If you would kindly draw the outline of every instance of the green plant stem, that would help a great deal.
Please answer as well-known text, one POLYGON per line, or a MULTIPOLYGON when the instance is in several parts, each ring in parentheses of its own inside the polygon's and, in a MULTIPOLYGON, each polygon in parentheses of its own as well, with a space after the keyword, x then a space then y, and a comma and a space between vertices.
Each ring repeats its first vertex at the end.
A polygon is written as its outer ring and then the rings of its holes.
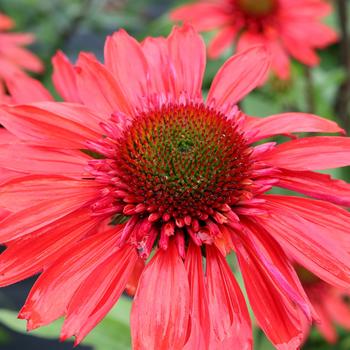
POLYGON ((338 18, 340 26, 341 34, 340 42, 341 58, 341 63, 344 68, 345 72, 345 79, 339 88, 335 104, 335 111, 338 118, 341 122, 343 127, 348 131, 350 131, 350 110, 349 112, 350 100, 350 44, 348 28, 348 7, 347 0, 337 0, 337 6, 338 18))
POLYGON ((314 114, 316 109, 315 105, 314 86, 312 71, 310 67, 305 65, 304 69, 305 85, 305 92, 307 107, 307 112, 310 113, 314 114))

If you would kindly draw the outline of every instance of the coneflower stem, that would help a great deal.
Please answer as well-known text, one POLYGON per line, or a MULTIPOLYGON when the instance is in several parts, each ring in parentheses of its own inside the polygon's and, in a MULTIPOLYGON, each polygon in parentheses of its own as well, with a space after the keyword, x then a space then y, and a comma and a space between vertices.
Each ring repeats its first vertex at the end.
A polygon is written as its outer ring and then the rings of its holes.
POLYGON ((315 112, 315 105, 314 86, 312 72, 310 67, 304 65, 305 88, 305 92, 307 107, 307 111, 310 113, 314 114, 315 112))
POLYGON ((339 88, 337 96, 335 103, 335 111, 338 118, 342 123, 342 125, 348 132, 350 129, 349 107, 350 93, 350 44, 348 28, 348 15, 347 0, 337 0, 338 14, 338 18, 340 26, 341 34, 340 42, 341 56, 341 63, 345 70, 345 79, 339 88))

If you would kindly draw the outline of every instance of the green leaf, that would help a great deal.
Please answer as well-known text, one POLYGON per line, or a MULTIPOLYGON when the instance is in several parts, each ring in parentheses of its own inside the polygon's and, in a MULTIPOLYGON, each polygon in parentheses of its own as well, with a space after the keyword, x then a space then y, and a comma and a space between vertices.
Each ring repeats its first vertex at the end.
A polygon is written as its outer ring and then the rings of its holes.
MULTIPOLYGON (((131 341, 129 323, 131 304, 131 300, 125 297, 121 297, 117 304, 95 329, 94 328, 84 341, 83 344, 92 346, 94 350, 104 350, 108 349, 129 350, 131 347, 131 341)), ((19 333, 26 333, 25 321, 17 319, 17 312, 4 309, 0 309, 0 322, 12 330, 19 333)), ((63 322, 63 319, 60 319, 47 326, 40 328, 30 332, 29 335, 47 339, 58 339, 63 322)))
MULTIPOLYGON (((17 319, 17 312, 9 310, 4 309, 0 309, 0 322, 10 329, 16 332, 24 334, 27 333, 26 328, 26 321, 17 319)), ((48 326, 42 327, 31 332, 28 334, 35 336, 48 339, 55 339, 59 337, 59 332, 63 322, 62 320, 58 320, 48 326)))

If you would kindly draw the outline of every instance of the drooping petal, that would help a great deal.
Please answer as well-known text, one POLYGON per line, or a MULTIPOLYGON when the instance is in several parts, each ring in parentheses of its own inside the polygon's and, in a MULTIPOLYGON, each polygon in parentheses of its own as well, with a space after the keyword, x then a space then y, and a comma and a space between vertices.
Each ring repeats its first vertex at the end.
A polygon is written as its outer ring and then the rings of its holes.
POLYGON ((264 228, 258 227, 249 220, 242 218, 243 229, 235 234, 238 255, 249 298, 255 315, 260 325, 272 342, 279 348, 293 349, 295 345, 301 342, 303 326, 300 323, 305 320, 309 325, 313 316, 317 316, 314 311, 303 289, 295 272, 283 250, 264 228), (252 277, 256 273, 261 276, 257 278, 258 284, 251 284, 252 277), (275 305, 271 308, 266 306, 272 301, 271 296, 275 296, 275 305), (265 301, 266 290, 271 290, 265 301), (282 302, 284 305, 282 309, 277 305, 282 302), (273 311, 275 307, 279 308, 277 314, 273 311))
MULTIPOLYGON (((274 252, 273 248, 270 249, 266 246, 258 253, 256 243, 249 242, 241 235, 240 239, 236 240, 237 255, 240 268, 242 273, 250 303, 259 324, 267 336, 277 349, 289 350, 296 349, 300 346, 302 339, 303 327, 300 316, 300 310, 290 298, 292 294, 287 296, 287 288, 291 287, 284 278, 288 278, 291 283, 294 277, 290 275, 292 271, 290 267, 287 263, 287 259, 280 259, 278 253, 282 250, 274 252), (278 262, 278 266, 291 276, 282 278, 282 276, 273 262, 278 262), (265 258, 263 254, 267 254, 265 258)), ((293 291, 297 295, 297 289, 293 291)))
POLYGON ((270 61, 269 56, 265 49, 261 46, 257 47, 254 47, 235 55, 231 58, 227 60, 217 73, 212 83, 208 96, 208 103, 214 103, 216 106, 233 105, 240 101, 242 98, 259 85, 265 78, 269 68, 270 61))
POLYGON ((53 69, 52 81, 57 91, 64 100, 68 102, 73 102, 80 103, 80 98, 76 82, 76 74, 73 66, 69 60, 62 51, 58 51, 52 59, 53 69))
POLYGON ((207 246, 206 252, 208 300, 209 312, 212 328, 211 345, 210 349, 226 349, 231 348, 248 349, 252 349, 252 343, 251 324, 245 300, 241 291, 225 259, 219 250, 213 246, 207 246))
POLYGON ((294 191, 319 199, 340 205, 350 207, 350 184, 342 180, 334 179, 329 175, 308 171, 299 171, 284 169, 279 169, 280 171, 276 176, 280 181, 275 185, 287 189, 294 191))
POLYGON ((331 230, 333 234, 338 240, 342 240, 342 244, 349 242, 348 229, 350 226, 350 213, 342 208, 330 203, 323 201, 297 197, 287 196, 269 195, 264 197, 270 202, 282 207, 289 212, 301 217, 317 225, 320 225, 320 228, 331 230))
POLYGON ((0 279, 0 286, 3 287, 20 281, 38 273, 51 264, 67 251, 74 243, 78 241, 96 227, 100 219, 91 217, 90 211, 87 207, 86 209, 74 212, 57 221, 53 224, 35 232, 35 235, 28 239, 19 239, 9 243, 6 249, 0 256, 0 268, 1 272, 0 279))
POLYGON ((342 137, 318 136, 320 137, 309 137, 298 139, 283 143, 263 155, 261 160, 277 167, 296 170, 319 170, 346 166, 350 164, 350 138, 342 137))
POLYGON ((10 78, 6 80, 6 85, 12 98, 14 104, 24 104, 33 102, 46 101, 53 101, 53 98, 49 91, 37 80, 30 77, 25 74, 21 74, 10 78))
POLYGON ((188 279, 186 270, 177 250, 175 241, 171 241, 166 251, 159 249, 146 267, 141 277, 136 295, 133 304, 131 316, 131 327, 133 343, 133 348, 141 350, 156 349, 169 349, 180 350, 183 348, 186 338, 188 326, 190 305, 190 300, 188 279))
POLYGON ((263 227, 273 236, 298 264, 304 266, 309 270, 330 284, 345 288, 349 287, 350 279, 350 269, 348 265, 349 255, 345 246, 344 228, 348 227, 349 215, 344 209, 340 214, 340 208, 332 205, 333 209, 330 208, 331 204, 324 202, 329 210, 328 216, 323 217, 326 211, 325 207, 319 215, 312 203, 315 202, 322 202, 303 198, 285 196, 267 195, 263 197, 266 201, 264 208, 270 211, 268 216, 258 216, 254 218, 255 222, 263 227), (327 218, 331 219, 332 215, 334 216, 329 224, 326 224, 327 218), (333 233, 335 228, 340 235, 340 237, 333 233), (345 226, 341 228, 344 220, 346 220, 345 226), (314 219, 310 219, 311 214, 314 219))
POLYGON ((286 254, 276 240, 271 237, 267 231, 260 227, 257 227, 251 220, 242 218, 243 229, 240 233, 239 236, 243 244, 255 257, 268 276, 270 280, 274 282, 276 289, 288 299, 292 302, 289 306, 297 306, 309 322, 311 321, 313 316, 316 316, 299 280, 299 279, 286 254))
POLYGON ((185 262, 185 267, 188 273, 190 293, 190 318, 189 323, 188 338, 184 347, 185 350, 198 349, 209 350, 210 330, 210 318, 208 314, 208 301, 205 284, 203 267, 202 264, 202 256, 200 248, 190 241, 185 262))
POLYGON ((101 138, 99 123, 102 120, 90 110, 83 106, 77 105, 53 102, 39 102, 28 105, 21 105, 13 107, 7 106, 2 107, 3 111, 0 116, 0 122, 12 133, 16 135, 19 139, 48 147, 70 148, 81 149, 85 147, 85 142, 91 139, 93 140, 101 138))
POLYGON ((206 54, 204 42, 200 35, 196 33, 192 27, 187 25, 180 28, 176 26, 168 38, 169 52, 175 72, 176 78, 176 92, 178 96, 183 92, 185 92, 192 97, 201 97, 201 90, 206 61, 206 54))
POLYGON ((117 228, 97 235, 93 235, 83 241, 77 243, 69 250, 43 272, 34 285, 18 317, 28 320, 28 329, 30 330, 50 323, 59 317, 63 316, 72 297, 79 286, 95 269, 99 265, 109 257, 116 249, 118 239, 117 228))
POLYGON ((61 338, 65 339, 74 335, 76 336, 76 344, 80 343, 82 339, 86 336, 107 313, 113 307, 120 297, 125 287, 132 272, 138 257, 135 246, 127 245, 114 253, 96 268, 80 286, 76 291, 68 305, 65 322, 62 329, 61 338), (82 300, 87 301, 82 303, 82 300))
POLYGON ((343 129, 339 127, 337 123, 317 116, 312 114, 302 113, 284 113, 282 114, 273 115, 265 118, 249 118, 248 121, 244 127, 248 130, 254 133, 254 137, 249 141, 252 142, 259 141, 259 140, 273 136, 299 132, 305 132, 346 133, 343 129))

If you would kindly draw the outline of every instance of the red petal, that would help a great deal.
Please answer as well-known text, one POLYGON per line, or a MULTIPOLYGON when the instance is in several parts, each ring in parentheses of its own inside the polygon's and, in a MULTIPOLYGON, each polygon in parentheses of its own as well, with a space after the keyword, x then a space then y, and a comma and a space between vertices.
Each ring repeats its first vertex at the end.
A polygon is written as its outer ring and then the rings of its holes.
POLYGON ((20 318, 28 320, 28 329, 33 329, 50 323, 59 317, 63 316, 74 293, 80 285, 95 269, 99 265, 109 257, 116 249, 116 243, 119 237, 115 229, 97 235, 93 235, 83 241, 79 242, 56 261, 40 276, 32 288, 27 300, 20 313, 20 318))
POLYGON ((332 10, 331 4, 322 0, 307 0, 309 1, 301 0, 292 0, 293 6, 288 6, 284 8, 283 14, 298 17, 302 17, 321 18, 326 16, 330 14, 332 10))
POLYGON ((303 198, 284 196, 267 195, 263 197, 267 201, 264 207, 271 212, 268 217, 258 216, 253 219, 268 231, 287 251, 298 263, 329 283, 341 287, 349 288, 350 278, 350 269, 348 265, 349 257, 344 248, 344 232, 349 226, 349 214, 344 210, 328 203, 303 198), (317 212, 322 209, 320 213, 317 212))
POLYGON ((143 259, 139 258, 136 263, 133 271, 131 275, 125 288, 125 292, 130 296, 134 296, 137 290, 140 278, 145 267, 145 262, 143 259))
POLYGON ((248 349, 252 349, 252 343, 251 324, 245 300, 239 287, 224 257, 216 247, 212 246, 207 246, 206 251, 208 299, 209 311, 212 328, 211 348, 216 349, 226 349, 231 348, 248 349))
POLYGON ((202 82, 206 63, 206 51, 204 42, 200 35, 196 33, 191 26, 186 25, 180 28, 175 26, 168 39, 169 51, 176 77, 176 90, 178 97, 183 91, 192 97, 201 97, 202 82))
MULTIPOLYGON (((44 66, 40 59, 27 49, 17 46, 7 45, 6 50, 2 50, 1 55, 15 65, 30 71, 39 73, 43 71, 44 66)), ((4 75, 8 77, 10 75, 4 75)))
POLYGON ((281 171, 276 176, 279 180, 277 186, 305 194, 312 197, 344 206, 350 207, 350 184, 344 181, 331 178, 330 175, 307 171, 298 171, 283 169, 278 169, 281 171))
POLYGON ((296 170, 316 170, 340 167, 350 165, 350 138, 346 137, 335 137, 322 136, 318 137, 310 137, 293 140, 279 145, 262 156, 261 160, 277 167, 296 170))
POLYGON ((113 112, 120 111, 126 113, 130 111, 130 107, 115 79, 105 67, 95 59, 92 59, 89 55, 82 53, 79 57, 77 64, 77 81, 80 97, 84 105, 99 112, 104 119, 108 120, 113 112))
MULTIPOLYGON (((320 60, 316 53, 315 48, 311 45, 305 40, 300 40, 300 38, 294 36, 293 34, 285 32, 282 37, 284 46, 291 56, 292 56, 297 60, 301 62, 306 65, 315 66, 319 64, 320 60)), ((302 37, 305 38, 305 35, 302 37)))
MULTIPOLYGON (((9 216, 0 222, 0 242, 7 242, 32 233, 58 220, 80 208, 86 207, 98 194, 99 188, 92 185, 87 187, 83 180, 80 185, 76 185, 71 188, 66 195, 61 197, 59 201, 54 197, 45 200, 38 203, 36 202, 31 206, 26 206, 25 201, 22 204, 25 208, 9 216)), ((10 194, 8 200, 10 204, 11 202, 10 194)))
POLYGON ((0 221, 2 220, 11 214, 11 212, 6 209, 5 209, 1 207, 0 208, 0 221))
POLYGON ((80 286, 74 294, 68 306, 65 323, 64 323, 61 335, 63 339, 76 335, 76 344, 80 343, 85 336, 94 328, 115 304, 120 297, 132 272, 138 257, 135 247, 128 245, 113 254, 96 268, 80 286))
POLYGON ((285 296, 274 282, 266 269, 246 243, 237 245, 237 255, 240 268, 242 272, 249 300, 260 326, 277 349, 290 350, 299 348, 302 338, 302 333, 303 327, 298 315, 298 309, 289 301, 285 297, 285 296))
POLYGON ((269 57, 265 49, 261 46, 257 47, 254 47, 235 55, 225 62, 214 78, 208 96, 208 103, 214 103, 218 106, 233 105, 240 101, 240 100, 263 81, 269 69, 269 57))
POLYGON ((80 97, 77 88, 75 71, 73 66, 67 57, 59 50, 52 59, 53 69, 52 81, 57 91, 64 100, 68 102, 80 102, 80 97))
POLYGON ((169 246, 165 252, 160 248, 145 269, 141 277, 136 295, 133 304, 131 316, 131 326, 133 345, 134 349, 142 349, 146 350, 153 349, 170 349, 179 350, 183 348, 185 342, 188 327, 190 302, 189 289, 187 273, 181 259, 178 254, 175 241, 171 240, 169 246))
POLYGON ((0 14, 0 29, 2 30, 6 30, 11 29, 14 25, 14 24, 13 20, 9 17, 3 14, 0 14))
POLYGON ((96 228, 100 219, 96 218, 91 218, 90 210, 86 209, 68 215, 52 224, 36 232, 35 236, 28 239, 19 239, 8 244, 7 248, 0 256, 0 270, 1 268, 0 283, 1 287, 15 283, 31 276, 41 271, 45 267, 53 263, 56 259, 67 251, 74 243, 78 241, 91 230, 96 228))
POLYGON ((267 43, 269 49, 271 53, 271 68, 280 79, 285 80, 289 79, 290 77, 290 60, 288 55, 285 49, 278 39, 276 40, 269 40, 267 43))
POLYGON ((20 139, 40 145, 62 148, 67 148, 80 149, 84 148, 87 140, 94 140, 101 137, 99 124, 102 120, 99 116, 95 115, 84 106, 52 102, 40 102, 29 105, 20 105, 15 107, 3 106, 3 112, 0 116, 0 122, 12 133, 20 139))
POLYGON ((107 67, 112 73, 117 83, 121 88, 124 95, 134 108, 139 106, 141 97, 147 96, 148 67, 147 62, 140 45, 134 38, 130 36, 123 30, 120 30, 107 38, 105 46, 105 63, 107 67))
POLYGON ((231 19, 231 13, 226 9, 230 7, 225 4, 221 3, 195 3, 193 4, 185 5, 178 8, 171 12, 170 16, 172 20, 177 21, 182 21, 185 23, 190 23, 195 27, 197 31, 210 30, 221 26, 226 23, 228 24, 231 19))
POLYGON ((23 46, 32 44, 35 40, 35 36, 33 34, 29 33, 8 32, 7 33, 1 32, 0 33, 0 39, 3 46, 23 46))
POLYGON ((6 81, 6 85, 13 100, 13 104, 22 104, 34 102, 45 101, 52 101, 54 100, 52 96, 48 90, 37 80, 30 77, 25 74, 21 74, 11 78, 6 81))
POLYGON ((335 328, 333 324, 333 320, 326 307, 327 298, 331 295, 327 292, 333 287, 328 285, 324 283, 325 284, 309 285, 306 284, 305 288, 316 311, 319 316, 320 320, 316 324, 316 326, 320 332, 325 338, 329 342, 334 344, 337 340, 337 333, 335 328))
POLYGON ((196 246, 194 243, 190 242, 187 252, 185 263, 185 266, 188 273, 190 292, 190 311, 189 334, 184 348, 185 350, 200 349, 209 349, 210 327, 210 322, 208 306, 208 300, 206 291, 202 261, 202 255, 200 247, 196 246))
POLYGON ((90 181, 86 180, 73 180, 62 176, 46 175, 28 175, 30 176, 18 177, 2 184, 0 188, 0 204, 11 211, 19 211, 32 206, 46 200, 54 199, 58 201, 73 196, 84 194, 96 194, 97 192, 96 186, 90 181))
POLYGON ((324 301, 325 307, 333 320, 338 324, 348 330, 350 329, 350 308, 348 303, 345 298, 346 294, 340 290, 334 288, 328 285, 328 292, 324 301))
POLYGON ((151 37, 147 37, 142 43, 142 50, 147 60, 149 68, 149 81, 150 87, 152 92, 159 94, 171 94, 171 96, 175 95, 175 82, 176 78, 170 62, 168 39, 161 37, 155 38, 151 37))
POLYGON ((266 138, 277 135, 300 132, 311 132, 338 133, 336 132, 345 133, 345 131, 338 126, 335 122, 322 118, 312 114, 300 113, 285 113, 263 118, 249 118, 245 128, 254 134, 254 138, 249 141, 254 142, 266 138))
POLYGON ((226 49, 232 45, 237 34, 238 29, 235 29, 237 28, 231 26, 227 26, 218 32, 217 34, 210 43, 208 47, 208 56, 212 58, 218 58, 226 49))
POLYGON ((32 146, 19 142, 18 138, 14 143, 5 144, 1 145, 0 160, 0 167, 17 172, 35 174, 46 174, 44 175, 54 174, 81 179, 84 172, 84 169, 90 157, 79 151, 75 150, 63 150, 52 148, 36 146, 32 146))

